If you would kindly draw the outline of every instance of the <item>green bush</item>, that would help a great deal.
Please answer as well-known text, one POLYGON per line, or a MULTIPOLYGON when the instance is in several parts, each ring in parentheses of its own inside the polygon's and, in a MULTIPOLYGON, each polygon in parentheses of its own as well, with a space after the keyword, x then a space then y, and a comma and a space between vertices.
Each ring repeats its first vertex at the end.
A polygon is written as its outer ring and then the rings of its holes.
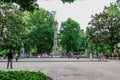
POLYGON ((47 80, 47 79, 46 75, 40 72, 36 72, 24 71, 0 71, 0 80, 47 80))
POLYGON ((0 56, 2 56, 6 54, 6 50, 2 50, 2 52, 0 49, 0 56))

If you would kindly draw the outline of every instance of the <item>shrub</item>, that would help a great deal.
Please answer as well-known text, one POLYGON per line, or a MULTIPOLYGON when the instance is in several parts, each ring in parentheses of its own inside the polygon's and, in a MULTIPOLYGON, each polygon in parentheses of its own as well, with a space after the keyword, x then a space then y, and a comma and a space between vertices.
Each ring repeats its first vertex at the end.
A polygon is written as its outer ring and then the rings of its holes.
POLYGON ((47 78, 45 74, 40 72, 24 71, 0 71, 0 80, 47 80, 47 78))
POLYGON ((0 49, 0 56, 2 56, 6 54, 6 50, 2 50, 2 52, 0 49))

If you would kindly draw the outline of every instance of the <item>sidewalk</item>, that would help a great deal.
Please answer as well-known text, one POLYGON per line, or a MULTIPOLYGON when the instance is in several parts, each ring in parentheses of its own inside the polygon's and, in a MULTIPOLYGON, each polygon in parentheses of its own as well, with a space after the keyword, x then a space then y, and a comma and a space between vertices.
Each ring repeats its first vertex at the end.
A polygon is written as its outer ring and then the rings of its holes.
MULTIPOLYGON (((20 58, 19 57, 18 62, 98 62, 98 59, 94 58, 93 59, 85 58, 79 58, 81 59, 73 58, 20 58)), ((105 62, 112 61, 114 60, 106 59, 108 60, 103 60, 99 62, 105 62)), ((7 60, 8 59, 4 59, 0 60, 0 62, 6 62, 7 60)), ((15 61, 15 59, 12 60, 15 61)))
POLYGON ((106 62, 97 62, 97 59, 92 59, 90 62, 90 59, 84 58, 77 59, 73 58, 70 59, 66 58, 21 58, 23 59, 19 59, 18 62, 15 62, 15 58, 13 64, 13 69, 6 69, 7 61, 6 63, 7 59, 4 59, 6 60, 0 62, 0 70, 8 71, 9 70, 15 71, 15 70, 19 71, 19 70, 36 71, 40 71, 53 78, 53 80, 119 80, 120 78, 120 61, 117 61, 109 60, 106 62))

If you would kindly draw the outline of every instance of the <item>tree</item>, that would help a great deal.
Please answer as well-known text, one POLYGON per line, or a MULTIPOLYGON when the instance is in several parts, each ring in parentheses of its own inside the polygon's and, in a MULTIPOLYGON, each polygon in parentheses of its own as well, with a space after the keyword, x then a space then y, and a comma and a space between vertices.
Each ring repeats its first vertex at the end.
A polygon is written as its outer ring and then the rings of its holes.
POLYGON ((23 13, 20 11, 16 5, 9 3, 7 3, 3 4, 5 3, 0 3, 0 49, 19 49, 21 40, 21 38, 24 34, 24 25, 22 19, 23 13))
POLYGON ((76 0, 60 0, 64 3, 69 2, 67 3, 72 3, 76 0))
POLYGON ((28 11, 34 10, 36 6, 38 6, 36 3, 37 0, 0 0, 0 2, 9 3, 15 3, 19 5, 21 10, 30 10, 28 11))
MULTIPOLYGON (((36 8, 38 8, 38 4, 37 3, 36 4, 37 0, 0 0, 0 2, 7 3, 15 3, 19 5, 21 10, 25 10, 32 11, 36 8)), ((69 2, 67 3, 72 3, 76 0, 60 0, 64 3, 69 2)))
POLYGON ((67 21, 63 22, 62 23, 60 29, 61 38, 61 42, 62 48, 66 50, 67 54, 69 51, 75 51, 73 52, 79 51, 80 47, 80 46, 82 43, 82 35, 80 33, 83 31, 79 29, 81 28, 80 27, 79 24, 70 18, 68 18, 67 21))
MULTIPOLYGON (((87 32, 88 37, 94 44, 95 48, 99 47, 101 49, 97 51, 104 51, 105 48, 106 49, 110 49, 111 52, 115 51, 114 50, 114 45, 115 45, 119 42, 120 38, 119 31, 120 33, 120 15, 119 17, 120 12, 116 5, 117 4, 112 4, 108 7, 105 7, 104 11, 99 14, 94 14, 96 15, 91 17, 93 18, 89 23, 90 26, 87 28, 86 34, 87 32), (110 47, 104 48, 104 46, 107 46, 106 45, 111 47, 109 48, 110 47)), ((108 50, 105 51, 107 53, 106 51, 108 50)))
POLYGON ((29 31, 29 38, 27 43, 29 43, 32 47, 36 46, 37 48, 37 53, 43 53, 47 52, 45 53, 50 53, 50 52, 52 49, 53 43, 54 31, 53 22, 54 24, 54 19, 51 13, 47 11, 46 11, 43 9, 38 9, 40 10, 36 9, 38 10, 34 10, 33 14, 32 12, 27 12, 24 18, 25 21, 26 19, 26 23, 29 28, 28 33, 29 31))

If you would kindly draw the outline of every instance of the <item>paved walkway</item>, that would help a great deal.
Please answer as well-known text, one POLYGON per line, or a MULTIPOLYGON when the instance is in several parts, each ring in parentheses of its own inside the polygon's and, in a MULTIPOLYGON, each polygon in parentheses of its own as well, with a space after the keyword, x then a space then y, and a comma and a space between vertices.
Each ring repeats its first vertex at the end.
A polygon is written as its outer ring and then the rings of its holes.
POLYGON ((13 62, 13 69, 6 69, 6 60, 0 62, 0 70, 5 70, 3 71, 12 70, 20 70, 37 71, 41 71, 47 75, 51 77, 55 80, 120 80, 120 61, 108 60, 110 61, 104 62, 97 62, 97 59, 94 59, 90 61, 89 59, 76 59, 60 58, 42 58, 44 59, 38 58, 28 58, 26 59, 20 59, 19 62, 13 62))
MULTIPOLYGON (((22 58, 17 61, 22 62, 98 62, 98 59, 94 58, 93 59, 85 58, 75 59, 77 58, 22 58)), ((0 60, 0 62, 6 62, 8 60, 6 59, 2 59, 4 60, 0 60)), ((103 61, 101 62, 106 62, 107 61, 107 62, 112 60, 101 60, 103 61)), ((15 61, 15 60, 16 59, 12 60, 15 61)))

